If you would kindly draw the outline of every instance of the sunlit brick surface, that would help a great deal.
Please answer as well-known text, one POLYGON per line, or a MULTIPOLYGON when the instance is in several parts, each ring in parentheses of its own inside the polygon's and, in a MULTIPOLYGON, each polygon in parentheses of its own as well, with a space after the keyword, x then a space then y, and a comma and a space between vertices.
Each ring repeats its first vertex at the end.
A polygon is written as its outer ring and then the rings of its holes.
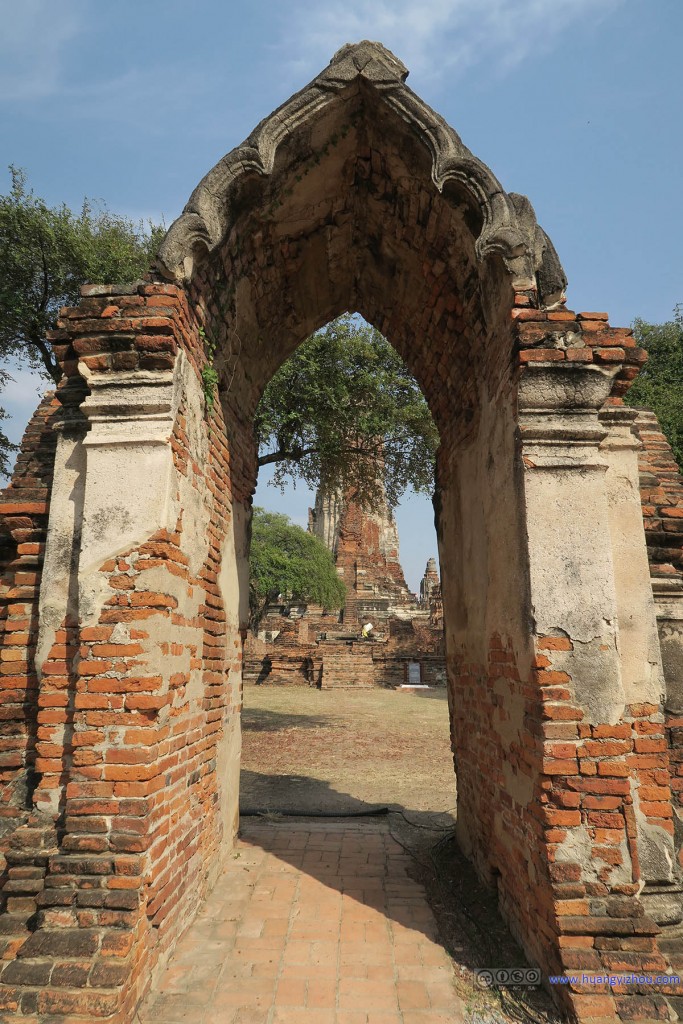
POLYGON ((250 824, 243 828, 234 859, 180 943, 158 987, 139 1012, 140 1021, 158 1024, 185 1021, 201 1024, 310 1024, 457 1024, 464 1019, 464 1003, 454 994, 450 958, 438 941, 435 922, 422 887, 408 876, 410 859, 382 823, 286 823, 274 825, 250 824))

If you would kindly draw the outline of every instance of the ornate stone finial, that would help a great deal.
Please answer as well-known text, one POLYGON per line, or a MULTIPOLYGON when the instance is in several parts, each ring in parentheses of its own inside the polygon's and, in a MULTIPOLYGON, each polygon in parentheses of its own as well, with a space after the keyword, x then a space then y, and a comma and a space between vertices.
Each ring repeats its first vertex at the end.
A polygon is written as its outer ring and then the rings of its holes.
POLYGON ((354 44, 346 44, 337 51, 332 58, 328 67, 318 77, 317 81, 321 84, 327 83, 338 87, 351 81, 360 75, 378 86, 404 83, 410 72, 397 57, 380 43, 367 40, 354 44))

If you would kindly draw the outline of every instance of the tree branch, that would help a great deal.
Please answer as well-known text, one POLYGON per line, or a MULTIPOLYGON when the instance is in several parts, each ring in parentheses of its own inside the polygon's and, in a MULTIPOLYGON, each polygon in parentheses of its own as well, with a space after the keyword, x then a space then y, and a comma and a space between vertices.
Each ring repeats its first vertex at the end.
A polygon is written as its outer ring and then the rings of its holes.
POLYGON ((34 334, 29 338, 29 342, 37 348, 44 366, 48 373, 56 384, 60 382, 62 375, 62 371, 49 342, 45 338, 38 334, 34 334))
MULTIPOLYGON (((281 448, 273 452, 258 457, 257 463, 258 467, 282 461, 300 462, 304 457, 317 451, 317 445, 306 448, 285 449, 281 448)), ((381 444, 375 448, 369 447, 361 448, 353 446, 338 449, 340 455, 348 455, 373 461, 384 450, 381 444)))
POLYGON ((311 454, 317 450, 314 446, 306 449, 302 448, 292 449, 294 450, 279 449, 273 452, 263 456, 259 456, 257 461, 258 467, 282 461, 287 461, 300 462, 306 455, 311 454))

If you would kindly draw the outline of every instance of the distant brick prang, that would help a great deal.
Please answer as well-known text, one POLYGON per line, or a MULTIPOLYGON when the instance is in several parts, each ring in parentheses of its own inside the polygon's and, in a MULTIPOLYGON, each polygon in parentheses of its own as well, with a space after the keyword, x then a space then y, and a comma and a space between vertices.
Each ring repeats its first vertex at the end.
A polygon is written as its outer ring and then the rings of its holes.
POLYGON ((388 615, 395 609, 410 605, 415 599, 408 589, 400 562, 398 532, 394 518, 387 508, 374 512, 364 509, 351 495, 346 499, 339 523, 335 554, 336 569, 346 585, 346 597, 343 620, 348 623, 359 621, 359 617, 376 618, 388 615))

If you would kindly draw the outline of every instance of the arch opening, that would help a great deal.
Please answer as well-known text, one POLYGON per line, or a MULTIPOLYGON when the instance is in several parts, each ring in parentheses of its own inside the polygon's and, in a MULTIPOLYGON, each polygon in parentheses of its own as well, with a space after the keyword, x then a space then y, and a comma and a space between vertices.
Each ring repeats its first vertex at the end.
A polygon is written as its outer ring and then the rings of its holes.
POLYGON ((529 909, 529 887, 519 884, 531 871, 524 842, 505 836, 505 810, 497 792, 502 780, 508 799, 524 811, 531 803, 538 763, 529 764, 522 755, 525 699, 522 690, 531 670, 532 652, 528 631, 529 602, 517 413, 518 376, 511 319, 515 293, 510 272, 501 254, 481 258, 479 243, 484 218, 458 182, 438 190, 432 180, 430 152, 393 114, 378 118, 379 99, 360 83, 340 95, 302 136, 279 146, 268 177, 249 173, 235 193, 224 237, 193 269, 188 291, 215 349, 218 390, 231 451, 231 487, 236 521, 245 525, 235 547, 243 556, 239 578, 245 581, 250 500, 256 481, 256 453, 250 426, 261 393, 275 371, 307 335, 347 309, 357 312, 388 339, 421 385, 441 439, 435 495, 442 571, 454 745, 459 764, 461 842, 487 879, 500 871, 504 902, 515 933, 522 934, 529 909))

